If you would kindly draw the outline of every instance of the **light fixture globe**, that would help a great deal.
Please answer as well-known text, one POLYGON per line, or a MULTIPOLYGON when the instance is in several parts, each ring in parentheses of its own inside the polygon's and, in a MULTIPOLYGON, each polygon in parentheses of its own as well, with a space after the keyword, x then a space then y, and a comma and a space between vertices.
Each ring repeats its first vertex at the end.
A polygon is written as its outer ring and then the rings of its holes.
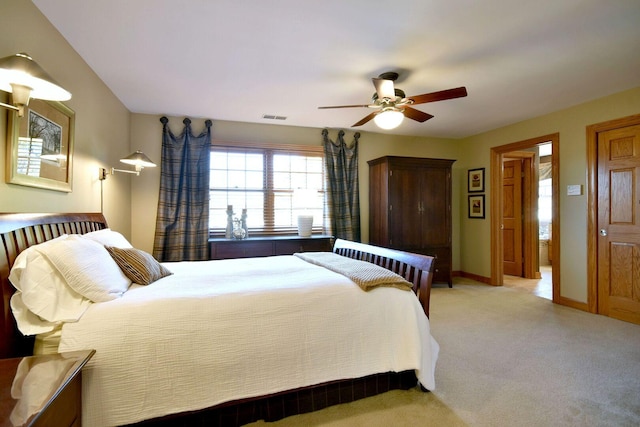
POLYGON ((379 128, 387 130, 393 129, 399 126, 402 122, 404 118, 404 114, 400 111, 395 109, 388 109, 382 111, 374 117, 374 121, 379 128))

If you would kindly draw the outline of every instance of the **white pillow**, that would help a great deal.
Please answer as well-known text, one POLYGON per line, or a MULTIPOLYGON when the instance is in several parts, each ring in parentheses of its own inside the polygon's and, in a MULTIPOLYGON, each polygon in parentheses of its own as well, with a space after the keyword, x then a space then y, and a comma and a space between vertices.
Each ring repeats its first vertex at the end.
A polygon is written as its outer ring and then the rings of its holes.
POLYGON ((71 236, 67 239, 57 241, 39 250, 55 267, 61 273, 69 287, 86 298, 94 302, 105 302, 120 297, 129 287, 131 282, 123 273, 102 244, 79 236, 71 236))
POLYGON ((104 246, 108 246, 120 248, 131 248, 133 247, 127 239, 120 233, 112 230, 108 228, 99 230, 82 235, 82 237, 98 242, 104 246))
POLYGON ((60 236, 48 241, 27 248, 20 253, 16 258, 10 272, 9 279, 10 281, 16 289, 21 290, 20 280, 22 273, 26 267, 28 255, 37 252, 37 247, 41 248, 54 242, 58 240, 64 240, 69 237, 66 233, 60 236))
POLYGON ((87 309, 91 302, 75 292, 67 285, 63 277, 39 251, 57 241, 64 240, 70 237, 66 234, 43 243, 29 247, 20 253, 16 259, 9 275, 9 280, 18 291, 12 296, 11 307, 19 330, 26 335, 38 334, 51 331, 60 323, 66 321, 77 321, 87 309))
POLYGON ((56 323, 46 321, 42 319, 29 310, 25 305, 21 298, 21 292, 17 291, 11 298, 10 303, 13 314, 18 328, 21 333, 25 335, 34 335, 53 331, 56 327, 56 323))
POLYGON ((51 322, 77 321, 90 305, 90 301, 70 288, 62 275, 40 251, 44 248, 56 246, 54 245, 47 245, 28 253, 26 267, 20 275, 20 284, 21 298, 25 306, 32 312, 44 320, 51 322))

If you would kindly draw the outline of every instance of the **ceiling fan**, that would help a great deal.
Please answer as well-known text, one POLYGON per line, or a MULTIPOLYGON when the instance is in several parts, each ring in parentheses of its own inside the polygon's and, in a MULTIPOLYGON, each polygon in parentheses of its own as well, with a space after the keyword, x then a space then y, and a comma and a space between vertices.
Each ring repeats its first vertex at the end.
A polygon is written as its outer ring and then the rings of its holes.
POLYGON ((414 96, 407 97, 402 90, 394 87, 394 82, 398 77, 398 73, 394 72, 381 73, 378 78, 372 78, 376 91, 373 95, 371 103, 363 105, 350 105, 317 107, 322 109, 365 107, 378 110, 371 113, 353 125, 353 127, 361 126, 373 119, 380 128, 387 129, 392 129, 400 125, 404 117, 420 122, 424 122, 434 116, 411 107, 413 105, 445 100, 467 96, 467 91, 465 87, 461 87, 414 96))

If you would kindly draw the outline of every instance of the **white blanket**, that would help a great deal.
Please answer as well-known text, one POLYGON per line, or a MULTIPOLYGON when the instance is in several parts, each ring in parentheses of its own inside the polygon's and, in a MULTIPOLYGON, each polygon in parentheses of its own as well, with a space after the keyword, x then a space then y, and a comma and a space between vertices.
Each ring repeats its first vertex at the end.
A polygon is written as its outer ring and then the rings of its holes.
POLYGON ((96 353, 83 372, 83 425, 96 427, 126 424, 173 413, 200 409, 236 399, 258 396, 339 379, 362 377, 374 373, 415 369, 420 383, 430 390, 435 387, 434 372, 439 346, 430 335, 429 324, 414 293, 391 288, 379 288, 366 293, 345 277, 292 256, 273 257, 199 262, 164 263, 174 274, 145 287, 135 285, 117 300, 93 304, 78 322, 64 324, 59 350, 95 349, 96 353))

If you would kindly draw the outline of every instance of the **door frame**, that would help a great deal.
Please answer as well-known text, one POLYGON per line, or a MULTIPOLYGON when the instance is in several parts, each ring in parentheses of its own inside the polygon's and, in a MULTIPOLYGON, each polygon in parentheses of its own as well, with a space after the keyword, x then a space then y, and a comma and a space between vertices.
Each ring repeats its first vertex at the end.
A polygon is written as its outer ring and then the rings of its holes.
POLYGON ((587 203, 588 219, 587 242, 587 310, 592 313, 598 313, 598 224, 598 184, 597 180, 598 170, 598 134, 607 131, 640 124, 640 114, 595 124, 587 126, 586 130, 587 144, 587 203))
POLYGON ((502 161, 505 154, 530 148, 547 143, 552 143, 552 219, 554 240, 552 247, 552 257, 555 265, 552 270, 553 303, 560 303, 560 244, 559 185, 559 133, 547 135, 491 148, 490 154, 491 180, 491 213, 490 217, 491 237, 491 283, 497 286, 503 286, 503 246, 501 225, 502 221, 503 203, 502 189, 503 174, 502 161))

